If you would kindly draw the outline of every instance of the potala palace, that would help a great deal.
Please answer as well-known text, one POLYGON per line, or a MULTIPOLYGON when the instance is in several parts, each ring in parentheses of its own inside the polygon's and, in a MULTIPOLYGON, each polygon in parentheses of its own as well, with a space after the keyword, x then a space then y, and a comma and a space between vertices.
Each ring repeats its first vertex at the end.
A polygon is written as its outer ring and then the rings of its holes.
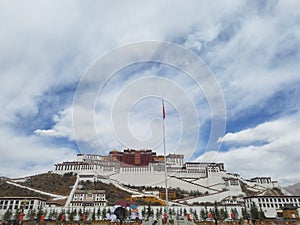
MULTIPOLYGON (((276 218, 284 207, 291 207, 296 209, 291 215, 299 219, 300 196, 294 196, 289 193, 275 181, 272 181, 270 177, 257 177, 250 179, 244 179, 240 175, 226 172, 225 167, 223 163, 210 162, 184 162, 184 154, 170 154, 166 156, 158 155, 151 150, 143 150, 125 149, 124 151, 112 150, 109 154, 104 156, 96 154, 77 154, 77 158, 73 161, 67 161, 55 164, 52 172, 61 175, 69 173, 76 174, 75 181, 68 196, 62 196, 51 193, 39 192, 57 199, 64 199, 63 205, 58 205, 37 197, 0 197, 0 218, 4 216, 8 209, 24 209, 25 214, 34 209, 38 210, 42 208, 49 212, 54 210, 58 211, 83 210, 87 209, 91 212, 97 208, 104 211, 106 207, 113 207, 107 204, 107 193, 103 190, 82 190, 79 184, 83 181, 100 181, 103 183, 112 185, 131 194, 133 198, 142 198, 146 197, 158 199, 161 202, 165 203, 160 191, 157 190, 165 188, 165 174, 167 174, 167 183, 170 190, 178 189, 183 190, 189 193, 197 192, 197 195, 188 195, 185 197, 177 199, 169 195, 169 204, 172 210, 179 212, 188 207, 191 210, 198 214, 205 209, 206 211, 213 210, 216 203, 230 214, 231 210, 235 210, 238 215, 236 218, 241 218, 243 209, 250 213, 251 209, 254 205, 261 210, 266 218, 276 218), (152 191, 141 190, 139 187, 151 187, 152 191)), ((21 185, 26 178, 5 181, 9 184, 28 189, 29 188, 21 185)), ((136 210, 136 216, 141 214, 143 206, 141 205, 136 210)), ((152 206, 158 210, 162 206, 152 206)), ((153 215, 158 219, 158 215, 153 215)), ((38 192, 38 190, 31 190, 38 192)))
MULTIPOLYGON (((128 185, 133 186, 165 187, 165 174, 164 157, 155 155, 157 154, 150 150, 137 150, 127 149, 122 152, 116 150, 110 152, 108 156, 104 156, 92 154, 84 155, 78 153, 76 161, 59 163, 55 165, 54 172, 60 174, 72 172, 78 174, 79 179, 99 180, 103 182, 110 182, 120 187, 128 185)), ((227 173, 223 163, 185 162, 183 154, 170 154, 166 156, 167 166, 168 186, 174 188, 178 188, 190 191, 198 191, 204 194, 199 197, 184 199, 184 203, 191 204, 201 202, 219 202, 236 203, 244 201, 245 194, 242 190, 241 182, 245 183, 249 189, 254 192, 260 193, 265 190, 270 189, 275 187, 280 188, 276 181, 272 181, 270 177, 257 177, 250 180, 245 180, 237 174, 227 173)), ((183 203, 182 199, 179 203, 183 203)))

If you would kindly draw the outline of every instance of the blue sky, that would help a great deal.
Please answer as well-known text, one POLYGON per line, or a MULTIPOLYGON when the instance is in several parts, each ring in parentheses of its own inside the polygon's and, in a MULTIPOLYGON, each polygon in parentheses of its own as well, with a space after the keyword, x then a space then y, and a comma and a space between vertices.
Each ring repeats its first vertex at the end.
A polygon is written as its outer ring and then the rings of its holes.
MULTIPOLYGON (((167 117, 165 121, 167 152, 185 153, 186 160, 224 162, 228 172, 240 173, 243 177, 270 176, 284 185, 292 184, 300 181, 299 169, 300 156, 298 148, 300 141, 300 74, 300 3, 296 1, 189 1, 153 1, 149 2, 129 1, 125 2, 79 1, 50 1, 42 3, 38 1, 0 1, 0 102, 2 110, 0 117, 0 169, 0 176, 17 177, 50 171, 55 163, 74 159, 78 152, 106 154, 112 149, 135 148, 151 148, 159 153, 163 152, 161 138, 161 98, 165 98, 167 117), (195 72, 199 74, 209 71, 210 83, 201 82, 201 87, 184 71, 169 64, 156 62, 140 62, 132 56, 154 50, 142 47, 136 52, 127 51, 132 63, 108 75, 99 66, 105 58, 107 65, 113 65, 123 61, 119 58, 105 57, 129 44, 147 41, 166 42, 175 44, 184 50, 199 57, 206 69, 195 72), (215 118, 222 118, 227 126, 223 131, 221 123, 218 127, 216 142, 208 146, 212 123, 215 118), (224 102, 226 114, 222 114, 221 108, 214 108, 214 101, 224 102), (76 89, 84 82, 90 85, 80 90, 76 89), (74 105, 74 97, 78 94, 80 102, 74 105), (74 129, 73 120, 78 124, 74 129), (214 89, 215 83, 220 89, 214 89), (74 107, 76 116, 74 120, 74 107)), ((171 54, 163 58, 168 61, 184 62, 186 58, 181 55, 171 54)), ((165 54, 161 49, 155 49, 156 58, 165 54)))

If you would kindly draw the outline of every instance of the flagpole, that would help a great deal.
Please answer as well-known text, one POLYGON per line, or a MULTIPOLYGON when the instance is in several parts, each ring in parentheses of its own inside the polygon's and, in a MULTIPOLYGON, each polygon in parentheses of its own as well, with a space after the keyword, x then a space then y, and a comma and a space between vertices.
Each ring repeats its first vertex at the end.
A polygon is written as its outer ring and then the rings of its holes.
POLYGON ((165 136, 166 138, 165 131, 165 124, 164 120, 165 118, 165 114, 164 101, 162 98, 163 115, 163 139, 164 155, 164 159, 165 175, 165 191, 166 207, 166 213, 167 225, 169 224, 169 209, 168 196, 168 192, 167 175, 167 162, 166 151, 165 136))

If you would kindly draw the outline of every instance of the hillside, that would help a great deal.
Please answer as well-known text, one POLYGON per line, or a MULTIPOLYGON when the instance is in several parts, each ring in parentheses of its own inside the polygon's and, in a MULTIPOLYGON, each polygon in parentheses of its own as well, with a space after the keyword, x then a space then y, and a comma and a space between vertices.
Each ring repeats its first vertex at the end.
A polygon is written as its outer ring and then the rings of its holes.
POLYGON ((15 186, 11 184, 6 183, 6 181, 1 180, 0 183, 0 197, 37 197, 48 199, 49 197, 45 195, 40 194, 36 192, 25 189, 18 187, 15 186))
POLYGON ((273 189, 266 189, 266 190, 261 192, 259 195, 264 196, 280 196, 284 195, 280 189, 276 188, 271 188, 273 189))
POLYGON ((276 187, 270 188, 263 188, 265 189, 249 187, 246 183, 241 180, 240 181, 242 190, 245 194, 245 195, 249 197, 250 196, 258 196, 256 195, 263 196, 277 196, 284 195, 280 189, 276 187))
POLYGON ((15 196, 20 197, 39 197, 43 198, 47 200, 52 200, 53 196, 48 195, 44 193, 38 193, 41 192, 46 192, 50 194, 54 194, 68 196, 76 180, 76 175, 72 174, 66 174, 61 176, 61 175, 50 173, 44 173, 46 174, 41 174, 28 177, 20 179, 15 179, 11 180, 7 179, 0 179, 0 197, 11 197, 15 196), (33 189, 31 190, 24 187, 26 187, 33 189), (17 184, 22 186, 16 186, 17 184))
POLYGON ((285 188, 287 190, 292 194, 296 195, 300 195, 300 182, 298 183, 297 183, 293 185, 291 185, 285 188))
POLYGON ((67 173, 63 175, 60 175, 52 173, 46 173, 37 175, 28 178, 21 182, 17 182, 25 186, 36 189, 37 190, 43 191, 55 194, 64 195, 69 195, 70 191, 76 180, 76 176, 72 173, 67 173))
MULTIPOLYGON (((71 189, 75 182, 77 178, 77 176, 71 173, 67 173, 63 175, 60 175, 52 173, 43 173, 45 174, 40 174, 29 177, 11 180, 7 179, 0 179, 0 197, 10 197, 14 196, 23 197, 40 197, 46 199, 47 201, 54 202, 58 203, 58 201, 62 204, 67 200, 54 200, 51 196, 39 193, 39 191, 54 194, 66 196, 70 194, 71 189), (8 182, 16 184, 22 185, 23 187, 16 186, 8 182), (22 188, 27 187, 35 190, 35 191, 22 188)), ((112 205, 116 202, 124 199, 131 196, 130 193, 125 191, 118 188, 112 184, 107 184, 100 182, 81 181, 79 184, 79 189, 84 190, 105 190, 108 205, 112 205)))
MULTIPOLYGON (((50 173, 39 174, 34 176, 23 178, 10 180, 8 179, 0 179, 0 197, 18 196, 21 197, 40 197, 45 199, 49 202, 59 203, 63 206, 66 201, 76 181, 77 175, 72 173, 68 173, 61 175, 48 172, 50 173), (32 189, 30 191, 26 188, 32 189)), ((92 181, 79 181, 77 188, 77 190, 104 190, 106 194, 107 205, 113 205, 117 202, 130 198, 133 192, 140 193, 159 191, 160 187, 156 186, 152 187, 148 186, 138 186, 114 184, 113 180, 107 180, 103 182, 99 181, 96 182, 92 181)), ((280 188, 266 188, 256 184, 252 184, 240 178, 241 192, 236 194, 235 198, 241 198, 245 196, 261 195, 274 196, 283 195, 280 188)), ((210 200, 211 201, 216 201, 212 198, 221 199, 225 196, 221 196, 223 192, 218 192, 213 194, 190 190, 190 191, 178 188, 169 187, 169 192, 175 193, 173 198, 179 200, 189 199, 190 203, 188 204, 192 204, 194 199, 200 198, 206 201, 210 200)), ((292 187, 296 188, 299 186, 295 185, 292 187)))

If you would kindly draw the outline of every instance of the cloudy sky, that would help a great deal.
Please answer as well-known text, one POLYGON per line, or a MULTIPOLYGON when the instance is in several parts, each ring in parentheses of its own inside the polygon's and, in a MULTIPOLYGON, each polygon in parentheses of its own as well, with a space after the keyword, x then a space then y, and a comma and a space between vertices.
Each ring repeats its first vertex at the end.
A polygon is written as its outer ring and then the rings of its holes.
POLYGON ((0 176, 19 177, 53 170, 54 163, 75 159, 77 153, 89 153, 106 154, 113 149, 136 148, 151 149, 163 154, 162 135, 162 98, 165 99, 165 111, 166 148, 168 153, 185 153, 185 160, 224 162, 227 172, 239 173, 245 178, 260 176, 270 176, 284 185, 300 182, 300 111, 300 48, 300 2, 296 0, 286 1, 242 1, 238 0, 214 1, 105 1, 22 1, 0 1, 0 102, 1 106, 0 123, 0 176))

